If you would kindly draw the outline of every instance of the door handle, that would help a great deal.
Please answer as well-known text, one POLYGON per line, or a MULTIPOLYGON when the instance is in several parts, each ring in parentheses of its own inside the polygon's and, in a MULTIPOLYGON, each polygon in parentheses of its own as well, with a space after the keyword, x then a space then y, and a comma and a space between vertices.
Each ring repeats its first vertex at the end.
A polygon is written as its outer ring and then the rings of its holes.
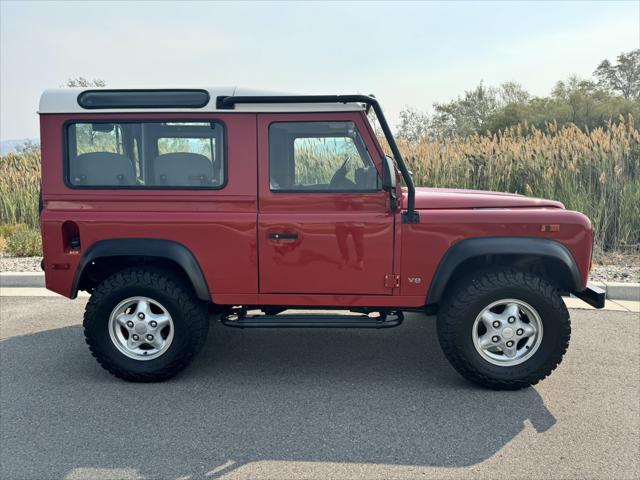
POLYGON ((298 234, 296 233, 270 233, 269 236, 270 239, 279 240, 293 240, 298 238, 298 234))

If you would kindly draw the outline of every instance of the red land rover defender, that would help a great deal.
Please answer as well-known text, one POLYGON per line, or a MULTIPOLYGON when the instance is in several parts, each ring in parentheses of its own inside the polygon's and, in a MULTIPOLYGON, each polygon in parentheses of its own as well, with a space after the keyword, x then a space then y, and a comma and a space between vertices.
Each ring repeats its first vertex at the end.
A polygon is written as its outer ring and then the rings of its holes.
POLYGON ((415 187, 376 98, 368 96, 288 96, 224 88, 149 90, 72 89, 46 90, 40 101, 42 160, 41 224, 47 289, 73 299, 81 289, 91 294, 84 317, 85 340, 99 363, 115 376, 134 381, 157 381, 169 378, 187 366, 206 341, 211 313, 229 327, 320 327, 385 328, 400 325, 407 310, 437 314, 438 339, 446 356, 463 377, 493 389, 518 389, 537 383, 559 365, 570 339, 570 317, 560 295, 570 292, 599 309, 604 305, 604 292, 588 285, 593 233, 590 219, 554 201, 503 193, 415 187), (373 109, 394 157, 385 156, 367 117, 373 109))

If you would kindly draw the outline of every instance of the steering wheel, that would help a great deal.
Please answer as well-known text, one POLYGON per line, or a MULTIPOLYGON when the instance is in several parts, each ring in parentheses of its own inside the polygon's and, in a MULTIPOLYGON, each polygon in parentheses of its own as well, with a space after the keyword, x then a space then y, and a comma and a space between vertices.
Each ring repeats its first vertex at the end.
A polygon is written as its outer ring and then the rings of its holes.
POLYGON ((339 168, 334 174, 330 182, 330 187, 335 188, 349 189, 355 187, 355 183, 350 180, 346 178, 347 168, 352 159, 352 155, 348 155, 342 164, 339 168))

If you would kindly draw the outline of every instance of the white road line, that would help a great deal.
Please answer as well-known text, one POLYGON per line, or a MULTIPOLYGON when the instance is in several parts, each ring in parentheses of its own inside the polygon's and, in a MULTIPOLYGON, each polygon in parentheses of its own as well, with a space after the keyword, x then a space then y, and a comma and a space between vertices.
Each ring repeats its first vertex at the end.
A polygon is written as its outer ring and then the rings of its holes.
MULTIPOLYGON (((60 295, 44 288, 32 287, 0 287, 0 297, 54 297, 65 298, 60 295)), ((84 297, 88 298, 89 294, 85 292, 79 292, 77 297, 84 297)))
POLYGON ((222 465, 221 465, 206 473, 205 476, 212 476, 219 472, 228 468, 236 464, 236 462, 232 460, 228 461, 222 465))

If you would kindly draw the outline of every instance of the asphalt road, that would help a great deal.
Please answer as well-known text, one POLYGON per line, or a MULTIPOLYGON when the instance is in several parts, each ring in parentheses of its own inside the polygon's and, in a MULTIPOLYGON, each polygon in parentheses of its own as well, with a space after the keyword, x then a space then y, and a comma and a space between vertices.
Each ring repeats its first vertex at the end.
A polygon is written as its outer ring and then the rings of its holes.
POLYGON ((128 384, 109 375, 90 356, 79 325, 85 301, 58 298, 1 297, 0 302, 0 477, 4 479, 101 479, 114 478, 181 479, 400 478, 604 478, 640 478, 640 317, 633 313, 573 310, 573 341, 564 362, 552 376, 534 388, 518 392, 491 392, 466 383, 447 363, 438 346, 432 318, 412 314, 400 328, 378 331, 352 330, 282 330, 242 331, 215 324, 205 350, 185 373, 164 384, 128 384))

